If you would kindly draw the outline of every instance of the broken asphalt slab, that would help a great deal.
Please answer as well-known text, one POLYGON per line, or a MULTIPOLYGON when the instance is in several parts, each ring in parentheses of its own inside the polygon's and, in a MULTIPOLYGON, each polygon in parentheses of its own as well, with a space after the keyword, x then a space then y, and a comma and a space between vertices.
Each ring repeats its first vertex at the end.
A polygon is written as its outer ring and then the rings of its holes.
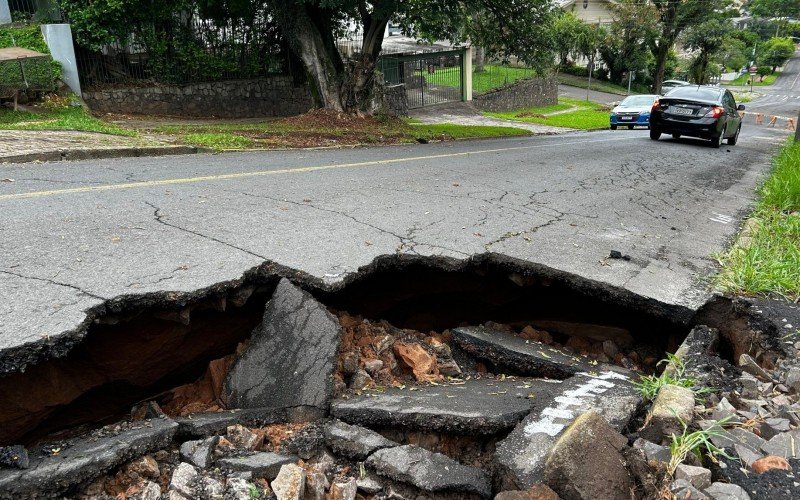
POLYGON ((468 380, 462 383, 424 386, 411 389, 388 388, 383 392, 370 391, 349 399, 334 400, 331 406, 331 415, 348 423, 369 427, 399 427, 417 430, 436 431, 472 435, 490 435, 512 428, 529 413, 534 406, 534 400, 541 399, 548 400, 560 390, 558 381, 509 377, 504 380, 487 378, 468 380))
POLYGON ((454 340, 464 350, 478 359, 489 362, 508 373, 519 375, 563 379, 570 377, 581 371, 586 371, 593 368, 588 358, 555 348, 539 342, 523 339, 510 333, 479 326, 457 328, 452 331, 454 340))
POLYGON ((427 450, 414 445, 407 445, 379 450, 372 454, 366 461, 367 466, 375 470, 379 474, 395 480, 411 484, 425 491, 432 492, 451 492, 472 493, 488 499, 491 494, 491 486, 489 478, 484 471, 473 467, 465 466, 444 455, 427 450))
POLYGON ((324 429, 325 442, 331 449, 335 453, 350 459, 357 460, 363 460, 376 451, 380 449, 397 446, 398 444, 369 429, 360 426, 350 425, 341 421, 335 420, 325 424, 324 429))
POLYGON ((607 421, 612 428, 619 432, 625 428, 637 412, 642 400, 640 393, 629 378, 615 371, 606 371, 591 373, 581 373, 556 386, 556 393, 551 393, 551 397, 535 397, 533 409, 508 436, 497 444, 496 459, 512 481, 523 490, 543 481, 544 467, 549 451, 562 433, 580 415, 589 410, 593 410, 607 421))
POLYGON ((288 464, 294 464, 299 458, 295 456, 281 454, 270 452, 259 452, 254 454, 240 457, 224 458, 217 461, 217 465, 225 469, 237 472, 251 473, 253 478, 265 478, 271 481, 278 475, 282 466, 288 464))
POLYGON ((262 323, 253 333, 247 348, 234 363, 227 375, 224 386, 223 399, 230 408, 251 408, 270 407, 274 408, 313 407, 326 411, 333 394, 333 376, 338 348, 341 341, 341 327, 336 318, 307 292, 300 289, 284 278, 280 280, 264 312, 262 323))
POLYGON ((145 422, 136 422, 131 429, 115 435, 94 438, 90 437, 82 438, 71 442, 57 453, 44 457, 31 457, 29 468, 24 470, 10 469, 0 469, 0 499, 16 500, 26 498, 44 498, 57 496, 74 486, 86 482, 138 456, 164 448, 173 440, 179 425, 166 417, 145 422))

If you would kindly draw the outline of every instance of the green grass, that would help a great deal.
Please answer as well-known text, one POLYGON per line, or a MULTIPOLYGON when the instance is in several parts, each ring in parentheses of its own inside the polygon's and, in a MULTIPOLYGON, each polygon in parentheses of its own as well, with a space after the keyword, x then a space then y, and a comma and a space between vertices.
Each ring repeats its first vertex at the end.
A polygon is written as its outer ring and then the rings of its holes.
POLYGON ((601 104, 589 101, 560 97, 557 105, 521 109, 508 112, 485 112, 484 115, 507 120, 534 123, 567 128, 590 130, 609 128, 609 110, 601 104), (575 107, 575 111, 549 115, 545 114, 565 110, 575 107))
POLYGON ((659 365, 664 364, 670 365, 659 376, 651 375, 642 377, 635 385, 639 390, 646 401, 653 401, 662 387, 666 385, 674 385, 691 389, 696 388, 697 382, 694 378, 685 376, 685 366, 682 360, 673 354, 668 354, 667 359, 659 361, 659 365))
POLYGON ((531 135, 530 131, 523 129, 513 127, 497 126, 480 126, 448 124, 413 124, 412 122, 411 127, 413 139, 420 138, 428 140, 445 139, 469 139, 526 136, 531 135))
MULTIPOLYGON (((620 95, 628 95, 627 87, 604 81, 600 81, 593 78, 590 88, 591 90, 596 91, 610 93, 620 95)), ((557 76, 559 83, 563 85, 567 85, 586 89, 588 82, 588 77, 582 77, 564 73, 559 73, 557 76)), ((637 87, 632 87, 632 93, 637 93, 637 90, 642 90, 637 87)))
MULTIPOLYGON (((482 72, 473 72, 472 89, 475 94, 483 93, 506 85, 523 78, 534 76, 533 69, 508 66, 486 64, 482 72)), ((432 75, 423 70, 418 71, 418 74, 424 76, 430 85, 435 85, 459 88, 461 84, 460 82, 461 74, 460 68, 455 67, 438 69, 432 75)))
POLYGON ((717 257, 723 269, 716 277, 716 285, 728 293, 765 296, 776 295, 792 300, 800 299, 800 143, 789 142, 779 153, 774 160, 774 171, 759 189, 759 200, 747 228, 737 244, 727 252, 717 257))
POLYGON ((667 471, 670 476, 674 475, 677 467, 687 459, 689 455, 694 455, 700 464, 702 464, 704 455, 709 456, 712 460, 716 460, 715 456, 720 455, 730 459, 735 459, 726 453, 724 449, 717 446, 711 442, 711 438, 717 436, 723 436, 723 425, 727 424, 730 418, 726 418, 715 422, 713 426, 706 430, 698 430, 690 432, 685 423, 681 422, 683 426, 683 430, 682 434, 678 435, 673 434, 669 448, 671 453, 671 458, 668 464, 667 471))
POLYGON ((67 130, 102 133, 125 136, 135 136, 137 132, 104 122, 94 117, 83 108, 79 106, 67 106, 54 107, 35 112, 21 111, 15 111, 0 107, 0 129, 13 130, 67 130))
MULTIPOLYGON (((780 72, 775 72, 775 73, 768 75, 764 77, 763 81, 759 81, 760 79, 760 75, 755 75, 753 82, 753 87, 762 86, 768 86, 773 84, 777 78, 780 72)), ((734 80, 730 82, 725 83, 725 85, 736 86, 748 86, 747 82, 750 78, 750 74, 746 73, 741 75, 734 80)))
POLYGON ((184 136, 185 142, 198 146, 213 149, 218 151, 240 149, 245 149, 253 146, 254 142, 253 140, 243 136, 229 133, 191 133, 184 136))

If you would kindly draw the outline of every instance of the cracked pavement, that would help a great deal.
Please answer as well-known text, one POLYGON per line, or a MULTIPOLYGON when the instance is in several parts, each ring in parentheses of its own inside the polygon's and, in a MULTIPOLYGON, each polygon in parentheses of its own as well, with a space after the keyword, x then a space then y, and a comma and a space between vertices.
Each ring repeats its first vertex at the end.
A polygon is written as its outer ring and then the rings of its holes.
POLYGON ((578 133, 527 138, 356 149, 256 152, 1 166, 0 177, 15 180, 0 183, 0 352, 76 331, 87 319, 84 311, 108 299, 160 291, 189 292, 236 279, 266 260, 307 273, 333 285, 382 254, 444 255, 461 259, 484 252, 494 252, 556 268, 624 288, 662 302, 697 308, 710 294, 703 279, 713 270, 712 254, 723 249, 736 232, 754 197, 753 191, 786 132, 744 129, 739 145, 716 150, 697 140, 650 142, 645 131, 578 133), (613 249, 632 256, 630 261, 605 259, 613 249))

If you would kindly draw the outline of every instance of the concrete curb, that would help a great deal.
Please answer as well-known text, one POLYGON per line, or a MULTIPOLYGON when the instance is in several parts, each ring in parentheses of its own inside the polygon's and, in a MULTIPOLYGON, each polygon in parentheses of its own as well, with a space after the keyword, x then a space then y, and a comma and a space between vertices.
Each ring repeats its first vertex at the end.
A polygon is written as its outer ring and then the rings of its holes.
POLYGON ((187 146, 154 146, 150 147, 139 147, 96 149, 80 149, 58 150, 7 156, 0 156, 0 164, 6 163, 51 162, 98 159, 158 156, 193 154, 208 152, 202 148, 187 146))

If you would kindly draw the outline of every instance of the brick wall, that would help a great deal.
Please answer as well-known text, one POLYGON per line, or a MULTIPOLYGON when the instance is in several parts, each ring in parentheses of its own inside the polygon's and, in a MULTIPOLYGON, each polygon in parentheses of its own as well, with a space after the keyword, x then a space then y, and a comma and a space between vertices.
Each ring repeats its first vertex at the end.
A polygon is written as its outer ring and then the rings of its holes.
POLYGON ((89 108, 98 112, 200 117, 243 118, 247 117, 290 116, 304 113, 312 108, 312 100, 308 86, 295 86, 291 78, 286 75, 266 78, 193 84, 187 85, 115 88, 82 93, 89 108))
POLYGON ((522 108, 550 105, 557 103, 558 95, 558 84, 554 78, 527 78, 518 80, 513 83, 486 93, 472 97, 475 107, 484 111, 502 112, 511 111, 522 108))

